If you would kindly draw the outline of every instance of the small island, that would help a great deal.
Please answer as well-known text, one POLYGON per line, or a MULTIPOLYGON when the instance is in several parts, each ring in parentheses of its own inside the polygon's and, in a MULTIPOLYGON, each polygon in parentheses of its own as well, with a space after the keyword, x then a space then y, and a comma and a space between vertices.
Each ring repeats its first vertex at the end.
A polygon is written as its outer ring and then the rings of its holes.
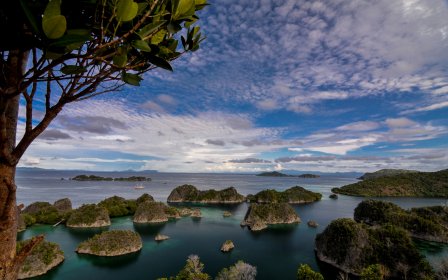
POLYGON ((346 195, 370 197, 417 197, 440 198, 448 198, 448 169, 435 172, 418 172, 404 173, 365 180, 338 188, 333 188, 332 192, 346 195))
MULTIPOLYGON (((58 244, 50 242, 44 240, 40 242, 37 246, 33 248, 30 254, 26 258, 24 262, 19 271, 18 279, 24 279, 38 276, 44 274, 64 261, 64 254, 60 248, 58 244)), ((17 252, 18 252, 31 240, 27 240, 23 241, 19 241, 17 244, 17 252)))
POLYGON ((252 203, 249 207, 246 214, 244 219, 241 224, 243 226, 248 226, 251 231, 257 231, 265 229, 268 225, 279 224, 285 224, 300 223, 301 220, 293 208, 287 203, 263 203, 265 204, 252 203))
POLYGON ((307 174, 303 174, 297 176, 300 178, 320 178, 320 176, 315 174, 305 173, 307 174))
POLYGON ((332 221, 322 233, 317 235, 315 242, 316 255, 319 260, 335 267, 345 272, 358 276, 372 264, 377 264, 383 266, 389 272, 388 276, 392 279, 402 279, 402 275, 407 275, 407 279, 434 279, 432 268, 422 255, 418 251, 408 233, 404 230, 390 224, 383 226, 371 227, 365 224, 355 222, 353 219, 343 218, 332 221))
POLYGON ((226 240, 222 245, 220 251, 226 253, 224 252, 229 252, 233 250, 234 248, 235 247, 233 242, 231 241, 233 240, 226 240))
POLYGON ((139 251, 142 247, 142 242, 141 238, 138 233, 134 232, 130 230, 114 230, 110 231, 106 231, 99 234, 95 235, 91 238, 79 244, 76 250, 77 253, 83 254, 87 254, 99 256, 116 256, 123 255, 139 251))
POLYGON ((230 187, 222 190, 198 190, 195 186, 191 185, 183 185, 177 187, 172 191, 168 197, 167 201, 170 203, 188 202, 201 203, 209 203, 214 204, 225 203, 227 204, 240 203, 244 202, 244 196, 238 193, 234 187, 230 187))
POLYGON ((84 175, 78 175, 72 178, 71 179, 71 180, 80 181, 116 181, 137 182, 142 182, 151 181, 151 178, 147 177, 139 176, 123 177, 115 178, 109 177, 105 177, 94 175, 86 175, 82 174, 84 175))
POLYGON ((258 176, 275 177, 295 177, 292 175, 288 175, 277 171, 274 171, 270 172, 263 172, 259 174, 255 175, 258 176))
POLYGON ((283 202, 287 203, 296 204, 308 203, 317 201, 321 200, 322 196, 320 193, 313 192, 305 189, 299 186, 295 186, 288 189, 284 191, 279 191, 272 189, 264 190, 254 195, 250 195, 246 198, 251 202, 262 203, 278 203, 283 202))
POLYGON ((86 204, 75 210, 74 209, 72 213, 67 221, 66 226, 74 228, 88 228, 109 226, 111 223, 107 209, 103 207, 92 204, 86 204))
POLYGON ((161 202, 157 202, 147 201, 138 205, 137 209, 134 214, 133 221, 135 223, 160 223, 167 222, 171 218, 180 218, 180 213, 176 208, 168 206, 161 202))

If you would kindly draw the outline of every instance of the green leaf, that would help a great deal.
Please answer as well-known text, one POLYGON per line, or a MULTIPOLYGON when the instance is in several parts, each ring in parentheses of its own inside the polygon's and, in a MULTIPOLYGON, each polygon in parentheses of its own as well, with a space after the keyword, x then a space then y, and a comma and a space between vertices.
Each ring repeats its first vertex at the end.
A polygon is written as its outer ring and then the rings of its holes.
POLYGON ((140 29, 140 30, 137 34, 143 39, 151 34, 157 30, 163 25, 167 22, 165 21, 158 21, 147 25, 140 29))
POLYGON ((61 71, 62 73, 67 75, 76 74, 80 74, 85 72, 88 70, 84 67, 75 65, 67 65, 63 67, 62 66, 61 71))
POLYGON ((122 74, 122 79, 125 83, 136 86, 140 86, 140 81, 144 80, 139 76, 135 74, 132 74, 124 72, 122 74))
POLYGON ((146 9, 148 6, 148 4, 146 3, 137 3, 138 5, 138 12, 137 14, 139 15, 143 14, 146 10, 146 9))
POLYGON ((43 16, 49 18, 54 17, 52 16, 57 16, 61 15, 61 10, 60 8, 61 4, 61 0, 50 0, 46 7, 45 11, 43 16))
POLYGON ((120 21, 129 21, 133 19, 137 16, 138 10, 138 4, 136 3, 132 0, 119 0, 117 6, 117 19, 120 21))
POLYGON ((182 28, 178 23, 172 22, 167 25, 167 27, 168 31, 172 34, 174 34, 180 31, 181 29, 182 31, 182 28))
POLYGON ((112 61, 114 62, 115 66, 120 67, 125 67, 128 62, 128 53, 122 48, 118 50, 117 54, 113 57, 112 61))
POLYGON ((58 16, 46 17, 44 15, 42 22, 42 27, 45 34, 49 39, 57 39, 63 36, 66 30, 66 24, 67 26, 66 18, 62 15, 56 15, 58 16))
POLYGON ((178 20, 184 18, 189 17, 193 15, 195 11, 195 1, 193 0, 179 0, 178 4, 174 13, 173 19, 178 20))
POLYGON ((187 29, 188 28, 197 21, 197 19, 192 17, 188 19, 187 19, 184 25, 187 29))
POLYGON ((151 52, 151 49, 146 41, 142 40, 135 40, 131 42, 133 47, 142 51, 149 52, 151 52))
POLYGON ((195 6, 196 11, 200 10, 209 5, 207 2, 207 0, 195 0, 195 4, 196 8, 195 6))
POLYGON ((27 5, 24 0, 20 0, 20 2, 22 9, 24 12, 35 34, 39 34, 40 32, 40 30, 38 26, 38 23, 32 12, 27 5))
POLYGON ((151 55, 147 56, 149 62, 153 64, 158 67, 171 71, 173 71, 173 69, 168 61, 165 60, 159 57, 151 55))
POLYGON ((160 30, 155 34, 154 35, 151 39, 151 44, 157 45, 158 44, 162 42, 165 36, 165 35, 167 32, 167 31, 163 29, 161 30, 160 30))

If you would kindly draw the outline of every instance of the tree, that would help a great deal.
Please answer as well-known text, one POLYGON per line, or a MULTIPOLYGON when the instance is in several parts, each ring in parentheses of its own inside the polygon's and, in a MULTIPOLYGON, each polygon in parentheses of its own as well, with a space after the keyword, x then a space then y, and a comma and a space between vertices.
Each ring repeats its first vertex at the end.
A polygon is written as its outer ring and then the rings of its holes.
POLYGON ((224 268, 224 269, 220 271, 215 280, 254 280, 256 277, 257 271, 256 267, 253 266, 240 260, 234 265, 228 268, 224 268))
POLYGON ((372 264, 362 270, 361 275, 361 280, 383 280, 385 277, 385 269, 382 265, 378 264, 372 264))
POLYGON ((313 271, 309 265, 305 264, 301 264, 298 269, 297 274, 297 279, 300 280, 324 280, 324 277, 320 273, 313 271))
POLYGON ((0 28, 3 38, 0 42, 0 254, 0 279, 16 279, 18 269, 28 253, 43 237, 36 238, 16 254, 17 215, 16 198, 15 171, 17 164, 29 146, 49 125, 67 104, 119 89, 125 84, 138 86, 142 78, 142 74, 158 67, 172 71, 170 62, 187 52, 197 50, 203 38, 200 32, 200 27, 192 25, 199 19, 195 12, 207 5, 206 0, 17 0, 3 2, 0 8, 0 28), (25 125, 23 135, 16 144, 19 106, 23 106, 26 112, 24 119, 25 125), (37 108, 44 110, 43 117, 38 118, 36 112, 37 108))
MULTIPOLYGON (((179 271, 179 273, 174 277, 170 277, 169 280, 209 280, 212 278, 207 274, 203 272, 202 272, 204 268, 204 264, 200 262, 200 258, 196 255, 190 255, 187 260, 185 265, 183 269, 179 271)), ((168 278, 160 278, 157 280, 168 280, 168 278)))

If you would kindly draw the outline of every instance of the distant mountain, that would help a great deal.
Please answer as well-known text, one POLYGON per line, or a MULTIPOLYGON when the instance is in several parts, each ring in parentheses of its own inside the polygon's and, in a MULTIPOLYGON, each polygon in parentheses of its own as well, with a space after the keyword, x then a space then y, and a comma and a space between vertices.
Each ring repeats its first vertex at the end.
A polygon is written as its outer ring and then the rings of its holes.
POLYGON ((435 172, 409 172, 373 178, 344 186, 339 188, 333 188, 332 192, 346 195, 372 197, 431 197, 448 198, 448 169, 435 172))
POLYGON ((383 169, 370 173, 366 173, 357 179, 364 180, 376 178, 387 176, 402 174, 411 173, 416 173, 420 172, 415 170, 395 169, 383 169))

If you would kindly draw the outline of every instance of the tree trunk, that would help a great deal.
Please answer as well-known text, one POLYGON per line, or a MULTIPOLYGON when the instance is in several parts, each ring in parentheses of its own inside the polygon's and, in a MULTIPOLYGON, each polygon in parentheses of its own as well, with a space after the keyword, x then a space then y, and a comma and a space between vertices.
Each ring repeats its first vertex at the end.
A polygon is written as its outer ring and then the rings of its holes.
POLYGON ((17 221, 16 192, 16 187, 14 182, 15 172, 15 168, 16 167, 4 164, 0 164, 0 279, 9 280, 13 280, 17 279, 18 272, 18 268, 15 262, 16 250, 17 226, 17 221))
POLYGON ((11 50, 8 55, 8 60, 2 65, 0 81, 1 90, 0 91, 0 280, 13 280, 17 279, 19 269, 26 256, 22 257, 26 252, 20 253, 18 258, 16 251, 17 227, 18 213, 16 202, 16 196, 15 173, 18 160, 12 156, 16 143, 16 137, 20 94, 8 95, 7 90, 18 88, 24 73, 28 58, 28 51, 16 50, 11 50))

